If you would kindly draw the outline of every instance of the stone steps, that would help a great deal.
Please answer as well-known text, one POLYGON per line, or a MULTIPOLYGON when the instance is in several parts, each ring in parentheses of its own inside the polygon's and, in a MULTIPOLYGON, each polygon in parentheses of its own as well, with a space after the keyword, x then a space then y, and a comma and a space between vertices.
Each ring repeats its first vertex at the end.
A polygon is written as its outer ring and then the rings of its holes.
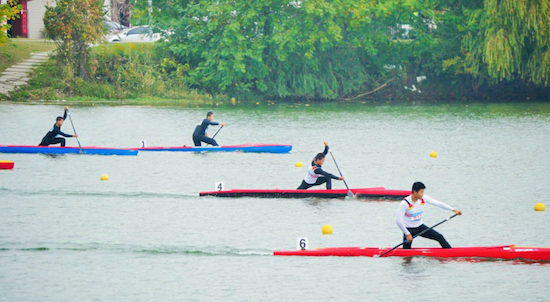
POLYGON ((49 59, 51 52, 47 52, 45 53, 32 53, 31 58, 19 63, 15 64, 8 68, 0 74, 0 94, 8 94, 13 91, 18 87, 27 84, 30 79, 29 75, 31 71, 39 65, 45 62, 49 59))

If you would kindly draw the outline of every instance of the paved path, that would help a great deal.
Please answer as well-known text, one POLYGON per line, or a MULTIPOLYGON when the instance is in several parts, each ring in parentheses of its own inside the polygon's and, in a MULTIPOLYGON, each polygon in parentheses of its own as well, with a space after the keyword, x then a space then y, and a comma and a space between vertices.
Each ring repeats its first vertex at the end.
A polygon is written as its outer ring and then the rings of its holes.
POLYGON ((8 68, 0 74, 0 94, 8 94, 13 91, 19 86, 26 85, 30 78, 29 77, 30 72, 38 65, 48 60, 49 56, 51 52, 42 52, 38 53, 32 53, 31 58, 23 61, 8 68))

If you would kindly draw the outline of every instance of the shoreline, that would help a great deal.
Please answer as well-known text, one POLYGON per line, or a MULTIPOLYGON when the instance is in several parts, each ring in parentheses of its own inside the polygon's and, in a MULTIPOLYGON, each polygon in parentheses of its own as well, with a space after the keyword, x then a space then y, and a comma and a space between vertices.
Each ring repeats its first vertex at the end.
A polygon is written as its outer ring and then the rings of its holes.
POLYGON ((215 101, 211 100, 182 100, 158 98, 129 99, 119 100, 112 100, 96 98, 78 97, 70 97, 60 100, 0 100, 0 104, 35 105, 53 105, 110 106, 114 107, 123 106, 169 107, 184 108, 217 107, 225 107, 227 106, 236 108, 274 106, 300 107, 317 106, 371 106, 375 107, 380 106, 433 106, 437 105, 444 106, 477 106, 500 105, 550 105, 550 101, 538 100, 519 100, 515 101, 505 100, 459 100, 453 101, 445 100, 441 101, 433 100, 374 100, 352 101, 319 100, 313 101, 293 101, 289 100, 269 101, 232 101, 231 99, 215 101))

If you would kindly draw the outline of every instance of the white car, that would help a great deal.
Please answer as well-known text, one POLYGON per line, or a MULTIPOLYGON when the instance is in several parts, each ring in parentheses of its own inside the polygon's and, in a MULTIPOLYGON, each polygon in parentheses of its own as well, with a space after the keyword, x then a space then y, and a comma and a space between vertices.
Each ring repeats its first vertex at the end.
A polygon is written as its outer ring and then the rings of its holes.
POLYGON ((120 24, 119 23, 108 20, 105 20, 103 23, 104 27, 108 32, 110 36, 128 29, 127 27, 120 24))
POLYGON ((121 42, 125 43, 132 42, 153 42, 157 41, 161 39, 160 33, 153 33, 151 40, 150 33, 150 28, 147 26, 137 26, 139 27, 134 27, 117 34, 107 37, 107 41, 111 43, 121 42))

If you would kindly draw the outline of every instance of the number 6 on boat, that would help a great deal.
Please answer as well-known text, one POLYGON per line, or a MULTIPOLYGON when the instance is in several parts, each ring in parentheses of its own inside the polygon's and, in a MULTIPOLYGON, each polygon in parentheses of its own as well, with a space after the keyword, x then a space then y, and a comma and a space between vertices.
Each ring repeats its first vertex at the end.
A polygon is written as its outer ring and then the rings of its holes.
POLYGON ((308 238, 306 237, 301 237, 297 238, 297 249, 300 250, 304 250, 308 249, 308 238))

